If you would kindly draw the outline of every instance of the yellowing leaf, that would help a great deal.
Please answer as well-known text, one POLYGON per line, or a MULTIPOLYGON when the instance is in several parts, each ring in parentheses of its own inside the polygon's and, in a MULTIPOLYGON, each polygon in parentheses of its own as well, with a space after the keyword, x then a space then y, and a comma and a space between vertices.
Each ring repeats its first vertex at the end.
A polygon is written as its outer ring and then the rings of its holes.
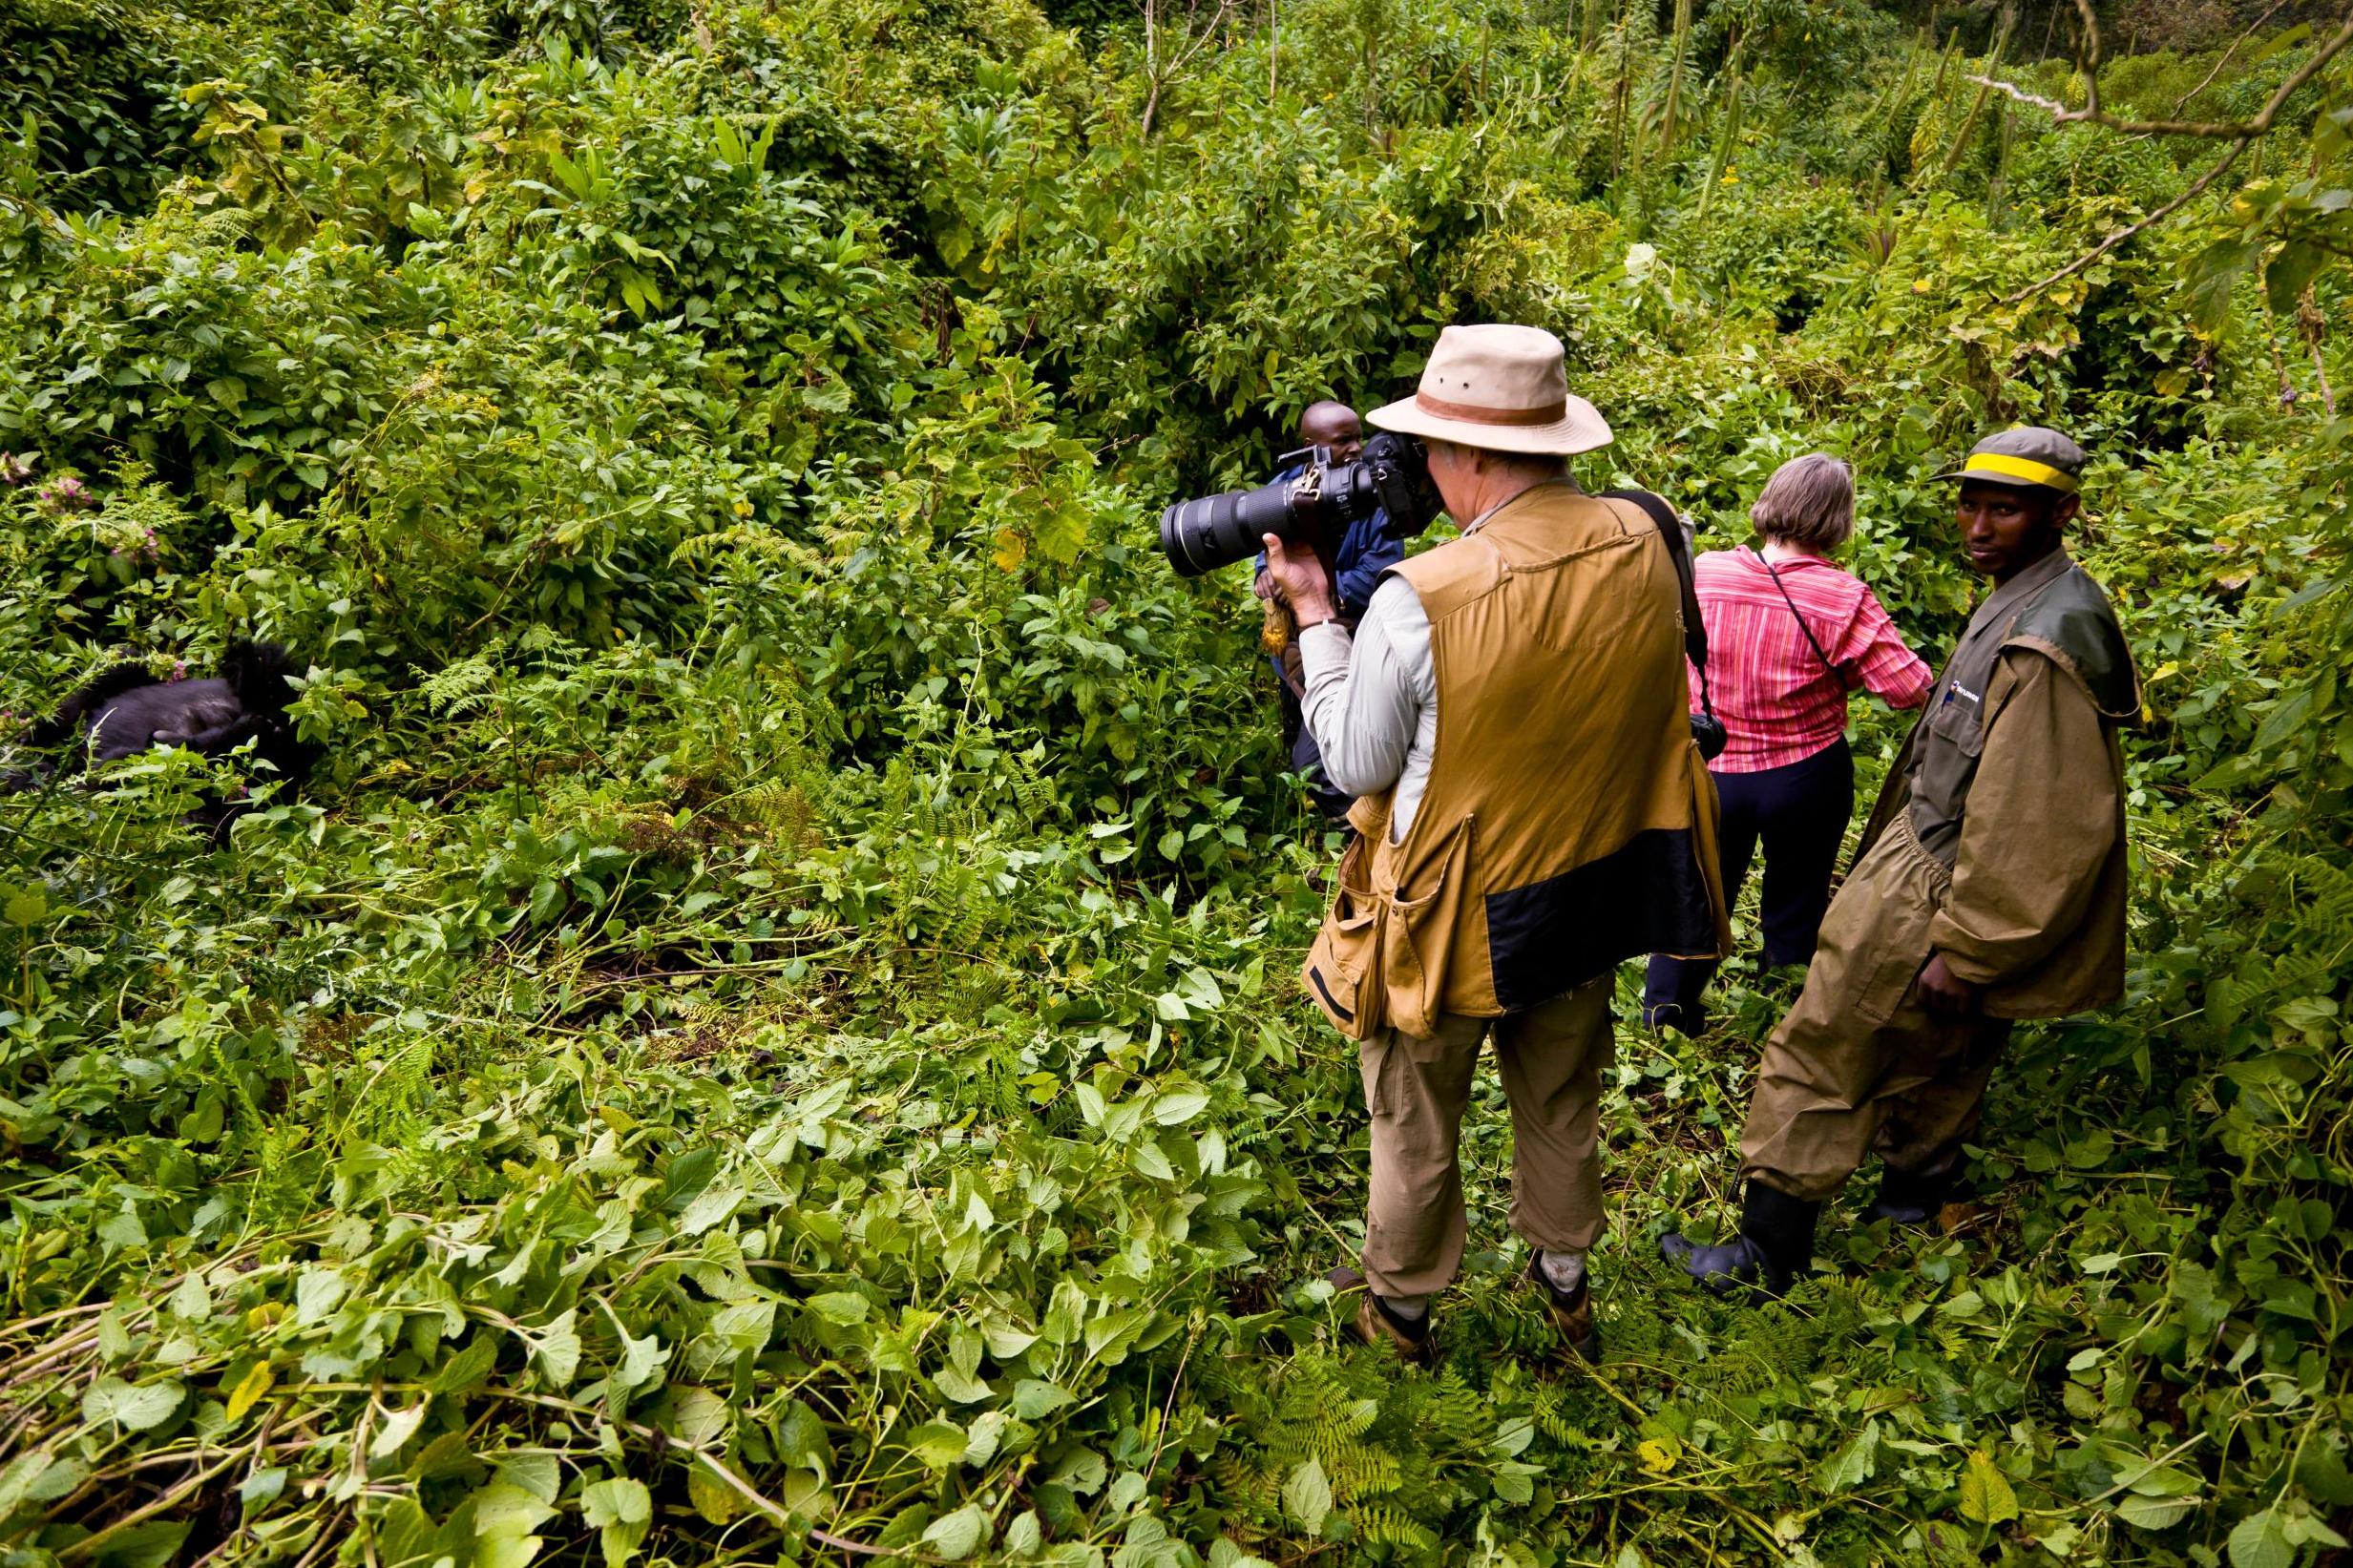
POLYGON ((1678 1453, 1665 1442, 1653 1438, 1642 1440, 1637 1446, 1636 1453, 1638 1460, 1644 1469, 1654 1474, 1665 1475, 1674 1469, 1679 1457, 1678 1453))
POLYGON ((234 1424, 250 1411, 275 1383, 274 1368, 263 1360, 253 1365, 228 1392, 226 1403, 226 1420, 234 1424))
POLYGON ((1026 557, 1028 542, 1018 530, 1009 526, 998 529, 994 537, 993 562, 999 570, 1010 573, 1018 569, 1026 557))
POLYGON ((2008 1480, 1984 1452, 1972 1452, 1968 1456, 1962 1478, 1960 1510, 1964 1517, 1980 1523, 1996 1524, 2016 1518, 2019 1511, 2014 1492, 2008 1480))
POLYGON ((740 1499, 734 1491, 703 1465, 697 1464, 690 1470, 687 1479, 688 1499, 700 1516, 712 1525, 724 1526, 731 1522, 740 1511, 740 1499))

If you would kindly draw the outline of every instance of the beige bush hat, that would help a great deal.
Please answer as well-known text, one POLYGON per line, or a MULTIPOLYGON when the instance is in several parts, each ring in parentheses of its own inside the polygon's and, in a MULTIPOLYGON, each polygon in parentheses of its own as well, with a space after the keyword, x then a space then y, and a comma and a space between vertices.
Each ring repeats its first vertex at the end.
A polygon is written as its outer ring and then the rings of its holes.
POLYGON ((1609 425, 1590 403, 1567 393, 1563 345, 1551 332, 1531 326, 1496 324, 1444 327, 1420 377, 1416 396, 1382 407, 1366 416, 1368 423, 1385 429, 1506 452, 1566 455, 1599 449, 1614 439, 1609 425))

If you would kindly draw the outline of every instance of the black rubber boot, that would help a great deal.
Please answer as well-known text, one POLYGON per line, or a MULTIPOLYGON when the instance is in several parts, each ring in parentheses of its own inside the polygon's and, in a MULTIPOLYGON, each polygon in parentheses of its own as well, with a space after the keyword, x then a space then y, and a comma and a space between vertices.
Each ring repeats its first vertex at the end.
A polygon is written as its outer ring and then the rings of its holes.
POLYGON ((1867 1222, 1885 1221, 1901 1225, 1922 1225, 1934 1222, 1959 1187, 1959 1167, 1937 1174, 1906 1172, 1888 1165, 1883 1170, 1877 1196, 1864 1214, 1867 1222))
POLYGON ((1691 1278, 1712 1293, 1726 1297, 1748 1289, 1778 1297, 1811 1263, 1816 1224, 1821 1204, 1787 1196, 1754 1180, 1747 1184, 1739 1233, 1729 1243, 1705 1246, 1693 1244, 1678 1232, 1661 1237, 1660 1251, 1669 1261, 1680 1264, 1691 1278))

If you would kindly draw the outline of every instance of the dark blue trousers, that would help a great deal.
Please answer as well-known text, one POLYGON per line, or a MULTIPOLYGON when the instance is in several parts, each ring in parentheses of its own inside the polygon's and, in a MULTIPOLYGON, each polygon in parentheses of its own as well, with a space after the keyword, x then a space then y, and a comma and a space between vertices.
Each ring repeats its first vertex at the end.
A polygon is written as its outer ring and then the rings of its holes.
MULTIPOLYGON (((1854 774, 1852 753, 1843 737, 1832 746, 1794 763, 1760 771, 1712 774, 1719 792, 1721 872, 1727 902, 1735 900, 1760 845, 1765 858, 1760 910, 1765 965, 1803 965, 1811 961, 1830 899, 1832 879, 1853 805, 1854 774)), ((1682 960, 1655 955, 1649 962, 1643 1016, 1651 1027, 1669 1024, 1694 1035, 1707 1026, 1701 995, 1718 967, 1714 960, 1682 960)))

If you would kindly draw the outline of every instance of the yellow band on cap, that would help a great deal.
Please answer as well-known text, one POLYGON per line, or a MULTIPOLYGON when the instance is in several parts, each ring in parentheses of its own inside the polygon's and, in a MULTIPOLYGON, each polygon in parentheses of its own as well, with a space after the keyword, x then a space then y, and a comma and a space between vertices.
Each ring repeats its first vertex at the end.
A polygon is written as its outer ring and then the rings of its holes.
POLYGON ((2003 453, 1978 452, 1970 454, 1964 465, 1963 477, 1977 473, 1995 474, 2071 493, 2080 488, 2077 478, 2062 470, 2031 459, 2003 453))

